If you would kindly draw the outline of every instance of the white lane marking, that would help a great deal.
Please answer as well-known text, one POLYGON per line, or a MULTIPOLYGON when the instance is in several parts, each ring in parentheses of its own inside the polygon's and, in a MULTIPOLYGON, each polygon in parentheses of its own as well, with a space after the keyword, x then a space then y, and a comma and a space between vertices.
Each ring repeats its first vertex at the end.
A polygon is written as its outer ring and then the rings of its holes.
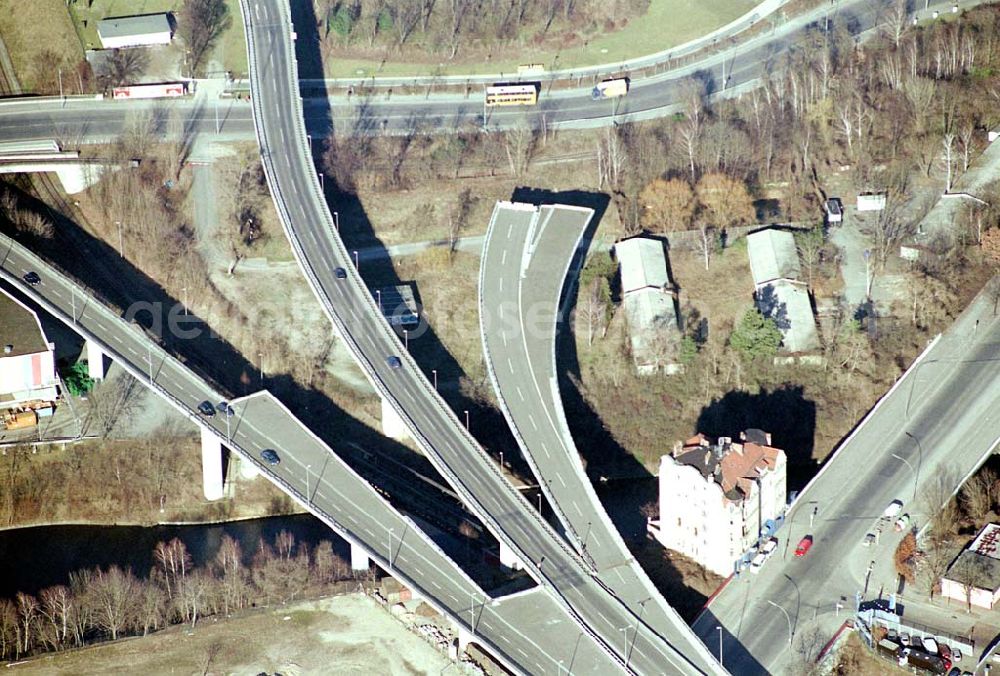
POLYGON ((526 400, 525 399, 522 391, 520 387, 516 385, 516 389, 519 397, 522 402, 526 400))
POLYGON ((599 611, 597 611, 597 614, 603 619, 605 623, 610 625, 611 623, 605 615, 599 611))
POLYGON ((502 253, 502 256, 501 265, 505 265, 507 256, 507 252, 505 249, 502 253))
POLYGON ((509 370, 510 370, 512 374, 514 371, 511 359, 509 356, 507 359, 507 363, 509 370))
POLYGON ((537 425, 534 420, 533 416, 529 414, 528 416, 529 422, 531 422, 532 427, 537 431, 538 430, 537 425))
POLYGON ((549 458, 551 457, 549 450, 548 451, 547 445, 543 444, 542 445, 542 449, 548 459, 549 458))
POLYGON ((502 294, 503 290, 503 277, 501 277, 499 281, 499 290, 502 294))
POLYGON ((583 513, 580 508, 576 501, 571 502, 578 513, 579 516, 583 516, 583 513))
POLYGON ((564 488, 568 487, 567 486, 565 482, 559 473, 557 471, 556 476, 557 478, 564 488))
POLYGON ((441 590, 442 588, 436 581, 432 580, 431 579, 430 584, 433 586, 438 590, 441 590))
POLYGON ((501 336, 504 346, 506 347, 508 342, 506 334, 506 332, 501 332, 501 336))

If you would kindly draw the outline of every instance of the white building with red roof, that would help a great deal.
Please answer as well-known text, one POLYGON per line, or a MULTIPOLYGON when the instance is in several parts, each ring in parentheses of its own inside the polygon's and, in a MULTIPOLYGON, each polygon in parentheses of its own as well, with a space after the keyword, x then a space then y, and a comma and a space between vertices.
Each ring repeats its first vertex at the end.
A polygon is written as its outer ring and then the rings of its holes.
POLYGON ((689 557, 714 572, 726 576, 733 572, 737 564, 759 539, 770 535, 786 504, 786 457, 783 450, 771 446, 771 435, 758 429, 750 429, 742 432, 740 442, 724 436, 714 441, 701 433, 683 444, 678 443, 672 453, 662 456, 659 473, 659 519, 649 519, 648 531, 666 547, 689 557))

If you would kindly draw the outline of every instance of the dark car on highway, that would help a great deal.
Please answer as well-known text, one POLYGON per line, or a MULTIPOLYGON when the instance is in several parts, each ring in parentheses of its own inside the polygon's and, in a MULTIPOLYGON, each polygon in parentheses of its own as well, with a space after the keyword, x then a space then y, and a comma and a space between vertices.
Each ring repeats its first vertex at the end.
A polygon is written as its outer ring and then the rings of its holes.
POLYGON ((215 415, 216 411, 214 406, 208 400, 201 402, 198 406, 198 410, 203 416, 210 417, 215 415))
POLYGON ((389 367, 393 369, 397 369, 401 368, 402 364, 401 359, 397 356, 394 355, 387 357, 386 361, 389 367))
POLYGON ((220 401, 216 407, 218 411, 222 412, 226 417, 231 417, 235 415, 235 410, 231 407, 229 403, 225 401, 220 401))
POLYGON ((345 279, 347 276, 346 270, 341 267, 337 267, 334 271, 336 279, 345 279))
POLYGON ((22 278, 26 283, 32 286, 35 286, 39 284, 41 280, 39 275, 34 271, 28 271, 22 278))
POLYGON ((261 453, 262 459, 269 465, 278 465, 280 462, 280 458, 278 454, 275 450, 271 449, 264 449, 261 453))

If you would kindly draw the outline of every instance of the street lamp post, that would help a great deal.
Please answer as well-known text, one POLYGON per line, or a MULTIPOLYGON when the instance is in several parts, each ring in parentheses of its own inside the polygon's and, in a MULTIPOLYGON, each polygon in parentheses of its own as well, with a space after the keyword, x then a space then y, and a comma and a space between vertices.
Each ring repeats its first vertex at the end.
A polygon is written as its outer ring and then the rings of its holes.
POLYGON ((394 532, 394 528, 389 528, 389 539, 388 556, 388 560, 389 572, 392 573, 392 541, 394 532))
POLYGON ((147 342, 147 354, 148 370, 149 380, 151 384, 153 381, 152 362, 151 347, 151 343, 147 342))
POLYGON ((771 605, 778 609, 784 614, 788 628, 788 639, 789 647, 793 646, 792 645, 792 640, 793 636, 791 622, 790 617, 785 609, 781 606, 768 599, 766 602, 771 605))
POLYGON ((464 410, 467 433, 470 429, 470 415, 468 410, 464 410))
POLYGON ((871 287, 872 283, 870 258, 871 260, 871 252, 869 249, 865 249, 863 253, 866 269, 866 298, 870 300, 871 296, 871 287))
POLYGON ((318 175, 320 180, 321 186, 321 190, 325 195, 325 175, 321 172, 317 172, 318 175))
POLYGON ((432 369, 434 388, 436 392, 438 389, 438 374, 436 369, 432 369))
POLYGON ((406 350, 408 351, 408 331, 409 330, 405 329, 403 330, 404 334, 404 345, 406 350))
POLYGON ((188 289, 186 286, 181 288, 184 295, 183 300, 184 311, 184 315, 187 316, 188 314, 188 297, 187 293, 188 289))
POLYGON ((356 269, 359 269, 359 255, 357 250, 353 250, 353 254, 355 261, 356 269))
POLYGON ((260 376, 261 384, 263 387, 264 379, 264 370, 263 353, 259 352, 258 354, 260 362, 260 376))
POLYGON ((123 258, 123 236, 122 225, 121 221, 115 221, 115 225, 116 225, 118 229, 119 239, 119 249, 120 257, 123 258))
POLYGON ((377 302, 380 315, 381 314, 383 313, 381 298, 381 290, 377 289, 375 291, 377 298, 377 302))
POLYGON ((333 213, 335 228, 338 232, 339 230, 339 212, 335 211, 333 213))
POLYGON ((720 666, 723 666, 723 635, 721 625, 716 627, 719 633, 719 658, 720 666))
POLYGON ((306 464, 306 493, 307 503, 311 502, 310 491, 310 474, 311 464, 306 464))
POLYGON ((628 648, 628 633, 629 626, 619 628, 619 631, 623 633, 624 639, 624 659, 625 665, 624 665, 626 673, 628 672, 629 653, 628 648))
POLYGON ((504 467, 504 463, 503 450, 499 451, 500 464, 501 472, 502 473, 504 467))
MULTIPOLYGON (((915 500, 917 495, 918 479, 918 472, 908 460, 901 456, 895 453, 891 453, 891 457, 899 460, 905 464, 910 470, 913 475, 914 479, 913 497, 912 500, 915 500)), ((908 431, 904 431, 904 434, 915 442, 918 447, 918 451, 920 451, 920 442, 913 434, 908 431)))

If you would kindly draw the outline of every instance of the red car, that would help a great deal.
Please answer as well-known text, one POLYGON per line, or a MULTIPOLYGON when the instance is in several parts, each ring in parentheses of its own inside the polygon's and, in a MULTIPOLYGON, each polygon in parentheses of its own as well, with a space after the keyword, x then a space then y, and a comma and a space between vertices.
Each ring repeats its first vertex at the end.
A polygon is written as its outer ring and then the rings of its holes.
POLYGON ((813 544, 813 535, 807 535, 799 541, 794 554, 797 557, 802 557, 807 553, 813 544))

